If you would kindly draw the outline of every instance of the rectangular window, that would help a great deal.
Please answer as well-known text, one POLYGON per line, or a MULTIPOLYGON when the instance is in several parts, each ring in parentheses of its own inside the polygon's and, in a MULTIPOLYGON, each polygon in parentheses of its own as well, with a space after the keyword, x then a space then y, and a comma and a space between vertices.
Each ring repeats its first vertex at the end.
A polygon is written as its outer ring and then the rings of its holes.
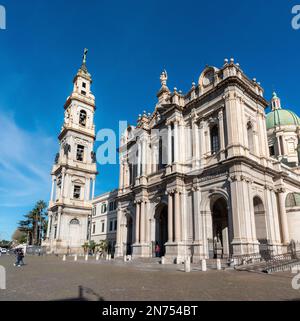
POLYGON ((82 90, 81 89, 81 94, 84 95, 86 95, 86 92, 82 90))
POLYGON ((109 205, 109 211, 113 211, 114 209, 114 202, 110 202, 109 205))
POLYGON ((103 221, 101 221, 101 232, 104 233, 105 229, 105 222, 103 221))
POLYGON ((77 149, 76 160, 79 161, 83 161, 84 155, 84 146, 80 145, 77 145, 77 149))
POLYGON ((118 209, 117 208, 117 201, 114 201, 114 210, 118 209))
POLYGON ((80 199, 80 197, 81 187, 76 185, 74 187, 73 198, 76 199, 80 199))
POLYGON ((92 212, 92 216, 96 216, 96 207, 93 207, 92 212))
POLYGON ((101 212, 102 214, 107 212, 107 207, 106 203, 103 203, 101 206, 101 212))
POLYGON ((113 229, 113 222, 114 221, 110 220, 109 225, 109 231, 112 231, 113 229))
POLYGON ((92 233, 95 234, 96 224, 94 222, 92 229, 92 233))
POLYGON ((84 81, 82 84, 83 89, 84 88, 86 88, 86 83, 84 81))
POLYGON ((115 220, 114 223, 114 229, 116 232, 117 228, 117 220, 115 220))
POLYGON ((275 150, 274 145, 270 146, 269 147, 270 156, 275 156, 275 150))

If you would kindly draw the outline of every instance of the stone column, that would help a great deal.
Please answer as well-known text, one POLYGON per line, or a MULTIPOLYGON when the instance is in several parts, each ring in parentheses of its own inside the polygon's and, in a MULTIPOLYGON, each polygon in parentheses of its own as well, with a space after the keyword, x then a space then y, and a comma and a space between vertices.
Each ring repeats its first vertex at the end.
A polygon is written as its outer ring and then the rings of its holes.
POLYGON ((122 212, 120 208, 118 208, 117 211, 117 224, 116 241, 116 256, 118 257, 123 256, 123 242, 122 238, 123 228, 121 223, 122 217, 122 212))
POLYGON ((168 165, 171 165, 172 163, 172 133, 171 124, 168 124, 168 165))
POLYGON ((173 242, 173 196, 170 191, 168 195, 168 242, 171 243, 173 242))
POLYGON ((52 223, 52 215, 53 215, 51 211, 48 211, 48 221, 47 230, 46 237, 48 240, 50 236, 50 232, 52 223))
POLYGON ((64 195, 64 190, 65 176, 65 168, 62 169, 62 175, 61 173, 62 177, 62 181, 61 186, 60 197, 62 197, 63 199, 64 195))
POLYGON ((137 176, 140 177, 141 175, 141 144, 139 140, 138 143, 138 161, 137 176))
POLYGON ((52 184, 51 191, 50 202, 54 201, 53 200, 54 192, 54 187, 55 181, 56 181, 54 176, 52 174, 52 184))
POLYGON ((205 126, 204 121, 201 121, 199 130, 200 142, 200 166, 203 167, 204 163, 204 157, 206 152, 205 145, 205 141, 204 124, 205 126))
POLYGON ((200 158, 199 153, 200 153, 199 142, 199 130, 197 122, 194 119, 193 122, 192 126, 193 134, 193 150, 194 166, 197 168, 200 162, 200 158))
POLYGON ((146 175, 146 141, 144 137, 142 141, 142 146, 141 151, 142 149, 142 155, 141 159, 142 165, 141 164, 142 169, 142 173, 140 174, 145 175, 146 175))
POLYGON ((179 148, 178 133, 178 123, 176 120, 174 123, 174 163, 177 163, 178 161, 178 152, 179 148))
POLYGON ((124 165, 123 161, 121 161, 120 166, 119 182, 119 189, 122 189, 124 186, 124 165))
POLYGON ((278 197, 279 195, 279 202, 280 218, 280 222, 281 222, 283 242, 285 245, 289 243, 290 239, 289 238, 289 233, 288 226, 287 215, 285 205, 285 195, 284 190, 279 190, 278 197))
POLYGON ((84 201, 88 201, 89 199, 90 182, 90 179, 88 178, 86 178, 84 188, 84 201))
POLYGON ((58 215, 57 228, 56 239, 60 239, 61 229, 61 222, 62 210, 61 206, 59 206, 58 211, 58 215))
POLYGON ((143 245, 145 242, 145 221, 146 223, 145 216, 145 202, 143 199, 140 205, 141 206, 140 211, 140 241, 143 245))
POLYGON ((140 243, 140 203, 138 202, 136 202, 136 212, 135 229, 135 242, 136 244, 140 243))
POLYGON ((194 211, 193 209, 194 217, 194 228, 193 226, 194 232, 194 240, 192 240, 198 242, 201 240, 200 229, 200 217, 199 198, 199 189, 198 187, 194 187, 193 190, 193 203, 194 211))
POLYGON ((242 242, 243 239, 247 239, 245 228, 245 212, 250 210, 244 208, 244 203, 240 200, 247 196, 243 192, 243 182, 241 182, 241 175, 231 175, 230 179, 231 181, 230 187, 231 189, 231 205, 232 215, 233 223, 232 221, 233 227, 234 237, 232 242, 234 253, 235 254, 239 255, 244 253, 242 242))
POLYGON ((175 242, 180 242, 181 240, 181 208, 180 199, 180 195, 179 191, 176 191, 174 195, 175 199, 175 206, 174 210, 175 218, 175 242))
POLYGON ((93 178, 92 181, 93 182, 92 185, 93 183, 92 188, 92 201, 94 199, 95 189, 95 178, 93 178))
POLYGON ((219 128, 220 145, 220 149, 222 152, 225 148, 225 138, 224 127, 223 110, 220 110, 218 114, 219 128))

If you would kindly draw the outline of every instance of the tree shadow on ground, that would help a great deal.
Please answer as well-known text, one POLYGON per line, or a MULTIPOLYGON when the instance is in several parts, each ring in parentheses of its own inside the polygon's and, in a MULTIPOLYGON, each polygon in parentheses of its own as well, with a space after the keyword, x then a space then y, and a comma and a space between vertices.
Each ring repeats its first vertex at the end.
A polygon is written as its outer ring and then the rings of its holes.
POLYGON ((101 301, 105 301, 103 297, 98 294, 91 289, 80 285, 78 287, 78 295, 77 297, 61 299, 59 300, 53 300, 56 301, 96 301, 100 302, 101 301))

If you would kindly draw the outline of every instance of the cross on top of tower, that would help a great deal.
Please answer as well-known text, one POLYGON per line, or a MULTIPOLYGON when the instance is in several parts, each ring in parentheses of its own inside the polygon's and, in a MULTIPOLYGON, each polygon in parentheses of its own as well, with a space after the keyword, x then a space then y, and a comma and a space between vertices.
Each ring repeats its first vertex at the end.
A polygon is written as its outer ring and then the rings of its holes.
POLYGON ((84 49, 82 60, 82 64, 80 68, 80 70, 85 71, 83 72, 88 73, 87 66, 86 67, 87 57, 88 50, 89 49, 85 48, 84 49))
POLYGON ((84 50, 83 58, 83 62, 81 63, 85 65, 86 63, 87 58, 86 60, 87 57, 88 50, 86 47, 84 50))

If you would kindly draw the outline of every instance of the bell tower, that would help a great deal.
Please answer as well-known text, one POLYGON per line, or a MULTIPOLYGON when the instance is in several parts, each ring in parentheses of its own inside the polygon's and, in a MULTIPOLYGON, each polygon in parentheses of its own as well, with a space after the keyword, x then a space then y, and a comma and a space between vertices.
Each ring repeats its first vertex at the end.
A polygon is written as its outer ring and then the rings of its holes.
POLYGON ((90 238, 90 220, 92 207, 91 202, 94 196, 95 178, 97 174, 95 153, 93 150, 95 138, 94 111, 95 113, 95 98, 91 91, 92 78, 87 69, 86 63, 87 51, 85 48, 83 57, 82 64, 73 80, 73 90, 71 94, 67 99, 64 106, 65 113, 64 122, 60 133, 58 137, 60 146, 59 151, 56 155, 51 174, 52 178, 52 187, 48 213, 48 225, 47 238, 45 242, 49 252, 54 253, 78 253, 82 251, 82 245, 90 238))

